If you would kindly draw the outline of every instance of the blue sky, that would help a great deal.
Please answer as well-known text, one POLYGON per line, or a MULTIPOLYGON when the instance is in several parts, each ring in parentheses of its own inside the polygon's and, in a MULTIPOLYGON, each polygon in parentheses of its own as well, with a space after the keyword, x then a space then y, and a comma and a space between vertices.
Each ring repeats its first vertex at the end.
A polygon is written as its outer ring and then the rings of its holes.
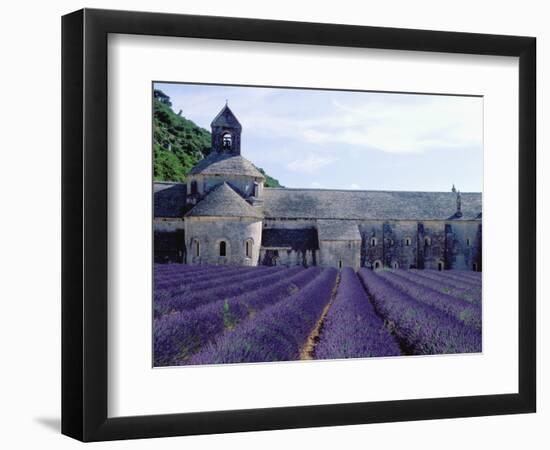
POLYGON ((156 83, 155 87, 170 95, 175 113, 182 109, 182 115, 209 130, 211 121, 227 101, 243 127, 241 150, 242 155, 264 169, 287 187, 346 189, 438 191, 449 191, 453 183, 463 192, 480 192, 482 188, 483 164, 483 99, 478 97, 447 96, 249 87, 164 83, 156 83))

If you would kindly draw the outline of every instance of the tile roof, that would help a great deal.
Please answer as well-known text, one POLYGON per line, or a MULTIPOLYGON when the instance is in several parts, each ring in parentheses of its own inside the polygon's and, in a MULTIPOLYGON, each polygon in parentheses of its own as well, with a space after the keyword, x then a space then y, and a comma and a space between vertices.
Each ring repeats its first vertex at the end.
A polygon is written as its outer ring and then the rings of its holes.
POLYGON ((182 218, 184 214, 186 193, 186 186, 184 183, 166 182, 155 182, 153 186, 154 213, 154 217, 173 218, 182 218))
POLYGON ((214 127, 218 126, 219 127, 243 129, 240 123, 236 117, 227 104, 226 104, 214 119, 211 123, 211 126, 214 127))
POLYGON ((245 158, 239 155, 234 155, 223 153, 213 152, 207 157, 198 162, 191 170, 189 174, 194 175, 198 174, 209 175, 226 175, 237 176, 241 175, 265 179, 265 178, 251 162, 245 158))
POLYGON ((357 224, 353 222, 338 220, 318 220, 317 222, 318 236, 320 241, 348 241, 350 240, 361 241, 361 236, 357 224))
MULTIPOLYGON (((456 217, 456 194, 449 192, 419 192, 320 190, 310 189, 264 188, 264 215, 268 218, 346 219, 369 220, 481 220, 482 198, 481 193, 461 193, 462 203, 462 217, 456 217)), ((182 218, 185 211, 186 184, 182 183, 154 182, 154 217, 182 218)), ((247 202, 240 198, 248 206, 247 202)))
POLYGON ((462 217, 456 217, 456 194, 450 192, 373 191, 328 190, 318 189, 264 188, 264 214, 266 218, 342 219, 371 220, 468 220, 478 219, 482 209, 482 198, 481 193, 461 193, 462 203, 462 217))
POLYGON ((240 217, 257 218, 261 219, 263 217, 260 211, 256 208, 252 206, 246 201, 225 182, 216 187, 211 191, 184 216, 187 217, 197 217, 201 216, 218 217, 240 217))

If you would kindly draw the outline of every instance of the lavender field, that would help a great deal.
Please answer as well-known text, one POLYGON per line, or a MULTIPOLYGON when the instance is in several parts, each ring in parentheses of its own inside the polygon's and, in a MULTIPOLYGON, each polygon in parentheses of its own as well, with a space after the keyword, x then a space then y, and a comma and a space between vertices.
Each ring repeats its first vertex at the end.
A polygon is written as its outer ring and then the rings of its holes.
POLYGON ((155 265, 155 284, 153 312, 154 366, 165 366, 282 361, 306 359, 335 359, 480 352, 482 319, 481 308, 481 273, 474 272, 417 270, 384 270, 375 272, 364 268, 356 272, 350 268, 341 269, 312 267, 308 268, 259 267, 164 265, 155 265))

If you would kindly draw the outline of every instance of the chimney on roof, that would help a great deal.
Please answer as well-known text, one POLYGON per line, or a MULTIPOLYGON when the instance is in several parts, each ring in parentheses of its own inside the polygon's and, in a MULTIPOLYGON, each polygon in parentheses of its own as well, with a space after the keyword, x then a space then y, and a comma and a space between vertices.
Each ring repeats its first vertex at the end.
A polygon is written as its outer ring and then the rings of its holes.
POLYGON ((456 202, 456 211, 455 216, 458 217, 462 217, 461 204, 461 195, 460 190, 457 191, 456 202))

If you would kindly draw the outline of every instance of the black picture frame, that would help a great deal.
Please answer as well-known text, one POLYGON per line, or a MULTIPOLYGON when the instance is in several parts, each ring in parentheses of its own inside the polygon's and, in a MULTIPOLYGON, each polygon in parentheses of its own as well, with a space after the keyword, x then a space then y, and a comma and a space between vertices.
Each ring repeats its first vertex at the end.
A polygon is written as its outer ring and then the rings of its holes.
POLYGON ((62 17, 62 433, 83 441, 91 441, 341 425, 536 412, 536 67, 536 38, 530 37, 462 33, 234 18, 86 9, 62 17), (519 248, 519 380, 518 393, 507 394, 305 406, 107 418, 108 378, 107 342, 108 196, 107 169, 107 38, 110 33, 249 41, 490 55, 514 56, 519 58, 519 234, 521 238, 519 248))

